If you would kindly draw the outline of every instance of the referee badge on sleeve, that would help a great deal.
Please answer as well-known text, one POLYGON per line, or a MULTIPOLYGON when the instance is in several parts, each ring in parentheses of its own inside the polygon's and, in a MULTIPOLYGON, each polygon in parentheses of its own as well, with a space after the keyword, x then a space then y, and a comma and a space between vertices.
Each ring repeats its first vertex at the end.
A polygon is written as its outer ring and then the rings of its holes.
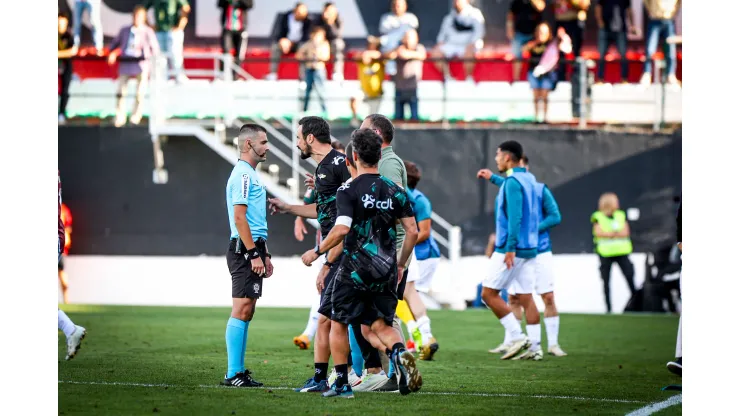
POLYGON ((249 194, 250 181, 250 177, 249 174, 245 173, 243 174, 242 175, 242 196, 243 198, 247 198, 249 194))

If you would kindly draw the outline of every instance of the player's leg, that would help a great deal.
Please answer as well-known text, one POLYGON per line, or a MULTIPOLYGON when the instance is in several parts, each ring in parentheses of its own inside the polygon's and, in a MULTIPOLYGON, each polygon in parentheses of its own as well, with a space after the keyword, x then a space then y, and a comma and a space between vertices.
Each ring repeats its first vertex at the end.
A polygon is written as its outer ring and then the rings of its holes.
POLYGON ((421 261, 417 261, 413 256, 411 266, 418 270, 418 278, 414 283, 415 294, 424 310, 424 315, 420 317, 414 313, 417 318, 417 323, 421 332, 423 341, 420 356, 421 360, 432 360, 433 356, 439 348, 436 338, 433 335, 431 329, 431 322, 426 312, 426 308, 418 292, 429 292, 439 260, 438 258, 432 258, 421 261))
POLYGON ((502 357, 502 359, 507 359, 511 358, 520 351, 530 345, 529 340, 522 330, 520 321, 517 321, 511 309, 504 300, 500 297, 500 291, 510 288, 515 276, 514 272, 521 263, 521 259, 517 258, 512 269, 507 269, 504 260, 504 254, 495 251, 489 260, 489 271, 488 275, 483 282, 483 289, 481 295, 484 302, 492 311, 499 320, 509 335, 512 341, 512 345, 502 357))
POLYGON ((58 309, 58 329, 62 331, 65 335, 67 343, 67 354, 64 360, 70 360, 76 355, 81 346, 82 341, 86 335, 86 329, 83 327, 75 325, 67 315, 62 311, 58 309))
MULTIPOLYGON (((245 357, 247 345, 249 325, 254 315, 257 299, 261 297, 263 278, 252 272, 250 262, 240 253, 235 253, 236 241, 232 239, 227 254, 227 262, 232 278, 232 310, 226 327, 225 336, 227 351, 227 372, 220 384, 231 387, 259 387, 264 384, 252 379, 250 371, 245 367, 245 357)), ((258 244, 257 248, 264 260, 264 247, 258 244)))
POLYGON ((347 358, 349 351, 348 324, 335 321, 331 321, 330 337, 331 353, 334 358, 335 370, 337 377, 331 388, 322 395, 325 397, 355 398, 348 378, 348 367, 347 358))
POLYGON ((407 344, 407 348, 410 350, 420 349, 423 344, 421 332, 418 327, 418 325, 414 318, 414 316, 406 301, 399 300, 398 305, 396 310, 396 314, 398 317, 406 326, 410 339, 407 344))
POLYGON ((526 324, 527 333, 530 343, 529 349, 518 356, 514 359, 522 359, 541 360, 543 356, 541 345, 541 336, 540 315, 532 295, 534 293, 535 279, 535 258, 530 259, 523 259, 516 272, 515 280, 517 281, 517 287, 521 291, 518 295, 523 308, 527 325, 526 324))
MULTIPOLYGON (((387 314, 385 318, 381 318, 372 323, 371 328, 372 332, 376 334, 390 352, 396 375, 396 380, 400 393, 404 395, 417 391, 421 388, 422 382, 421 375, 416 365, 416 361, 411 353, 407 351, 399 334, 388 324, 392 321, 387 314)), ((386 296, 380 295, 373 301, 376 306, 382 303, 389 304, 394 303, 390 297, 386 299, 378 299, 386 296)), ((385 308, 392 312, 393 308, 385 308)))
POLYGON ((351 325, 355 333, 355 337, 362 350, 366 368, 359 384, 352 387, 356 391, 378 391, 385 387, 389 379, 382 366, 381 356, 379 350, 384 352, 386 347, 367 325, 351 325))
MULTIPOLYGON (((356 334, 354 330, 355 325, 350 325, 348 329, 349 337, 350 355, 348 364, 349 363, 351 367, 355 374, 359 375, 363 375, 363 371, 364 361, 362 349, 359 344, 356 338, 356 334)), ((358 379, 358 383, 362 380, 358 379)), ((354 387, 355 383, 351 383, 354 387)))
POLYGON ((61 286, 64 305, 68 303, 68 294, 67 296, 68 289, 68 282, 66 274, 64 270, 64 255, 62 255, 59 260, 58 265, 58 277, 61 286))
POLYGON ((316 296, 311 308, 307 324, 301 335, 293 338, 294 344, 300 348, 298 349, 304 350, 310 348, 312 339, 313 340, 318 328, 319 314, 318 310, 321 302, 321 295, 316 296))
POLYGON ((544 320, 545 328, 548 340, 548 353, 555 356, 566 356, 567 354, 560 348, 558 339, 559 333, 560 317, 556 306, 554 294, 554 269, 553 264, 554 260, 552 252, 545 252, 537 255, 535 259, 535 292, 540 295, 545 306, 544 315, 544 320))
MULTIPOLYGON (((676 345, 676 360, 667 363, 668 370, 677 375, 682 376, 682 316, 679 320, 679 322, 676 345)), ((679 278, 679 290, 683 289, 682 288, 682 272, 679 278)))

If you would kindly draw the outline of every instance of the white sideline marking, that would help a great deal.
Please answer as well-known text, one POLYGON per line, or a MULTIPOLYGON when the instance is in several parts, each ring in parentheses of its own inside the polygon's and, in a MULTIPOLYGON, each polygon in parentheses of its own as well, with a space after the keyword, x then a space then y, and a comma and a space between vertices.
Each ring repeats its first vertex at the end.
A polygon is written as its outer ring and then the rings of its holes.
POLYGON ((625 416, 647 416, 664 409, 682 402, 682 394, 678 394, 667 399, 661 402, 653 403, 629 413, 625 416))
MULTIPOLYGON (((420 392, 414 394, 431 395, 462 396, 477 397, 515 397, 545 399, 554 399, 601 402, 630 403, 646 403, 642 401, 616 399, 569 396, 537 395, 527 395, 500 393, 483 393, 445 392, 420 392)), ((111 386, 144 387, 198 388, 217 389, 231 389, 231 387, 216 385, 190 385, 155 384, 143 383, 115 382, 95 382, 73 381, 63 381, 59 380, 58 384, 94 385, 111 386)), ((293 390, 293 387, 281 387, 262 387, 253 389, 266 390, 293 390)))

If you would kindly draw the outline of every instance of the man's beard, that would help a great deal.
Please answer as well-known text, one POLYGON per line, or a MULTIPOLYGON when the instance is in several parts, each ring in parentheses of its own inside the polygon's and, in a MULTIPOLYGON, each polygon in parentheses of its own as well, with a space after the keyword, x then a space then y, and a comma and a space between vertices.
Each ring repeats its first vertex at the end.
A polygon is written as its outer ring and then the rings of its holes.
POLYGON ((303 160, 310 158, 313 152, 312 153, 312 149, 310 145, 306 144, 306 151, 301 150, 300 158, 303 160))

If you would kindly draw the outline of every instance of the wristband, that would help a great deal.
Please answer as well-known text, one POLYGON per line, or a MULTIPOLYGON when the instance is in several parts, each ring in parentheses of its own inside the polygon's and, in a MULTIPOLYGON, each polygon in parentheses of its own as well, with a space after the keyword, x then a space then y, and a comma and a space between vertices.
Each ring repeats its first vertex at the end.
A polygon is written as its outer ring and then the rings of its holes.
POLYGON ((324 266, 331 268, 332 267, 334 263, 326 261, 324 264, 324 266))
POLYGON ((270 253, 266 253, 265 256, 266 257, 271 259, 271 257, 272 257, 270 253))
POLYGON ((246 256, 250 259, 248 260, 252 260, 256 258, 259 258, 259 252, 257 248, 255 247, 251 249, 247 249, 246 256))
POLYGON ((318 255, 319 255, 319 256, 323 254, 324 253, 321 253, 320 249, 320 245, 317 245, 315 248, 314 252, 318 255))

